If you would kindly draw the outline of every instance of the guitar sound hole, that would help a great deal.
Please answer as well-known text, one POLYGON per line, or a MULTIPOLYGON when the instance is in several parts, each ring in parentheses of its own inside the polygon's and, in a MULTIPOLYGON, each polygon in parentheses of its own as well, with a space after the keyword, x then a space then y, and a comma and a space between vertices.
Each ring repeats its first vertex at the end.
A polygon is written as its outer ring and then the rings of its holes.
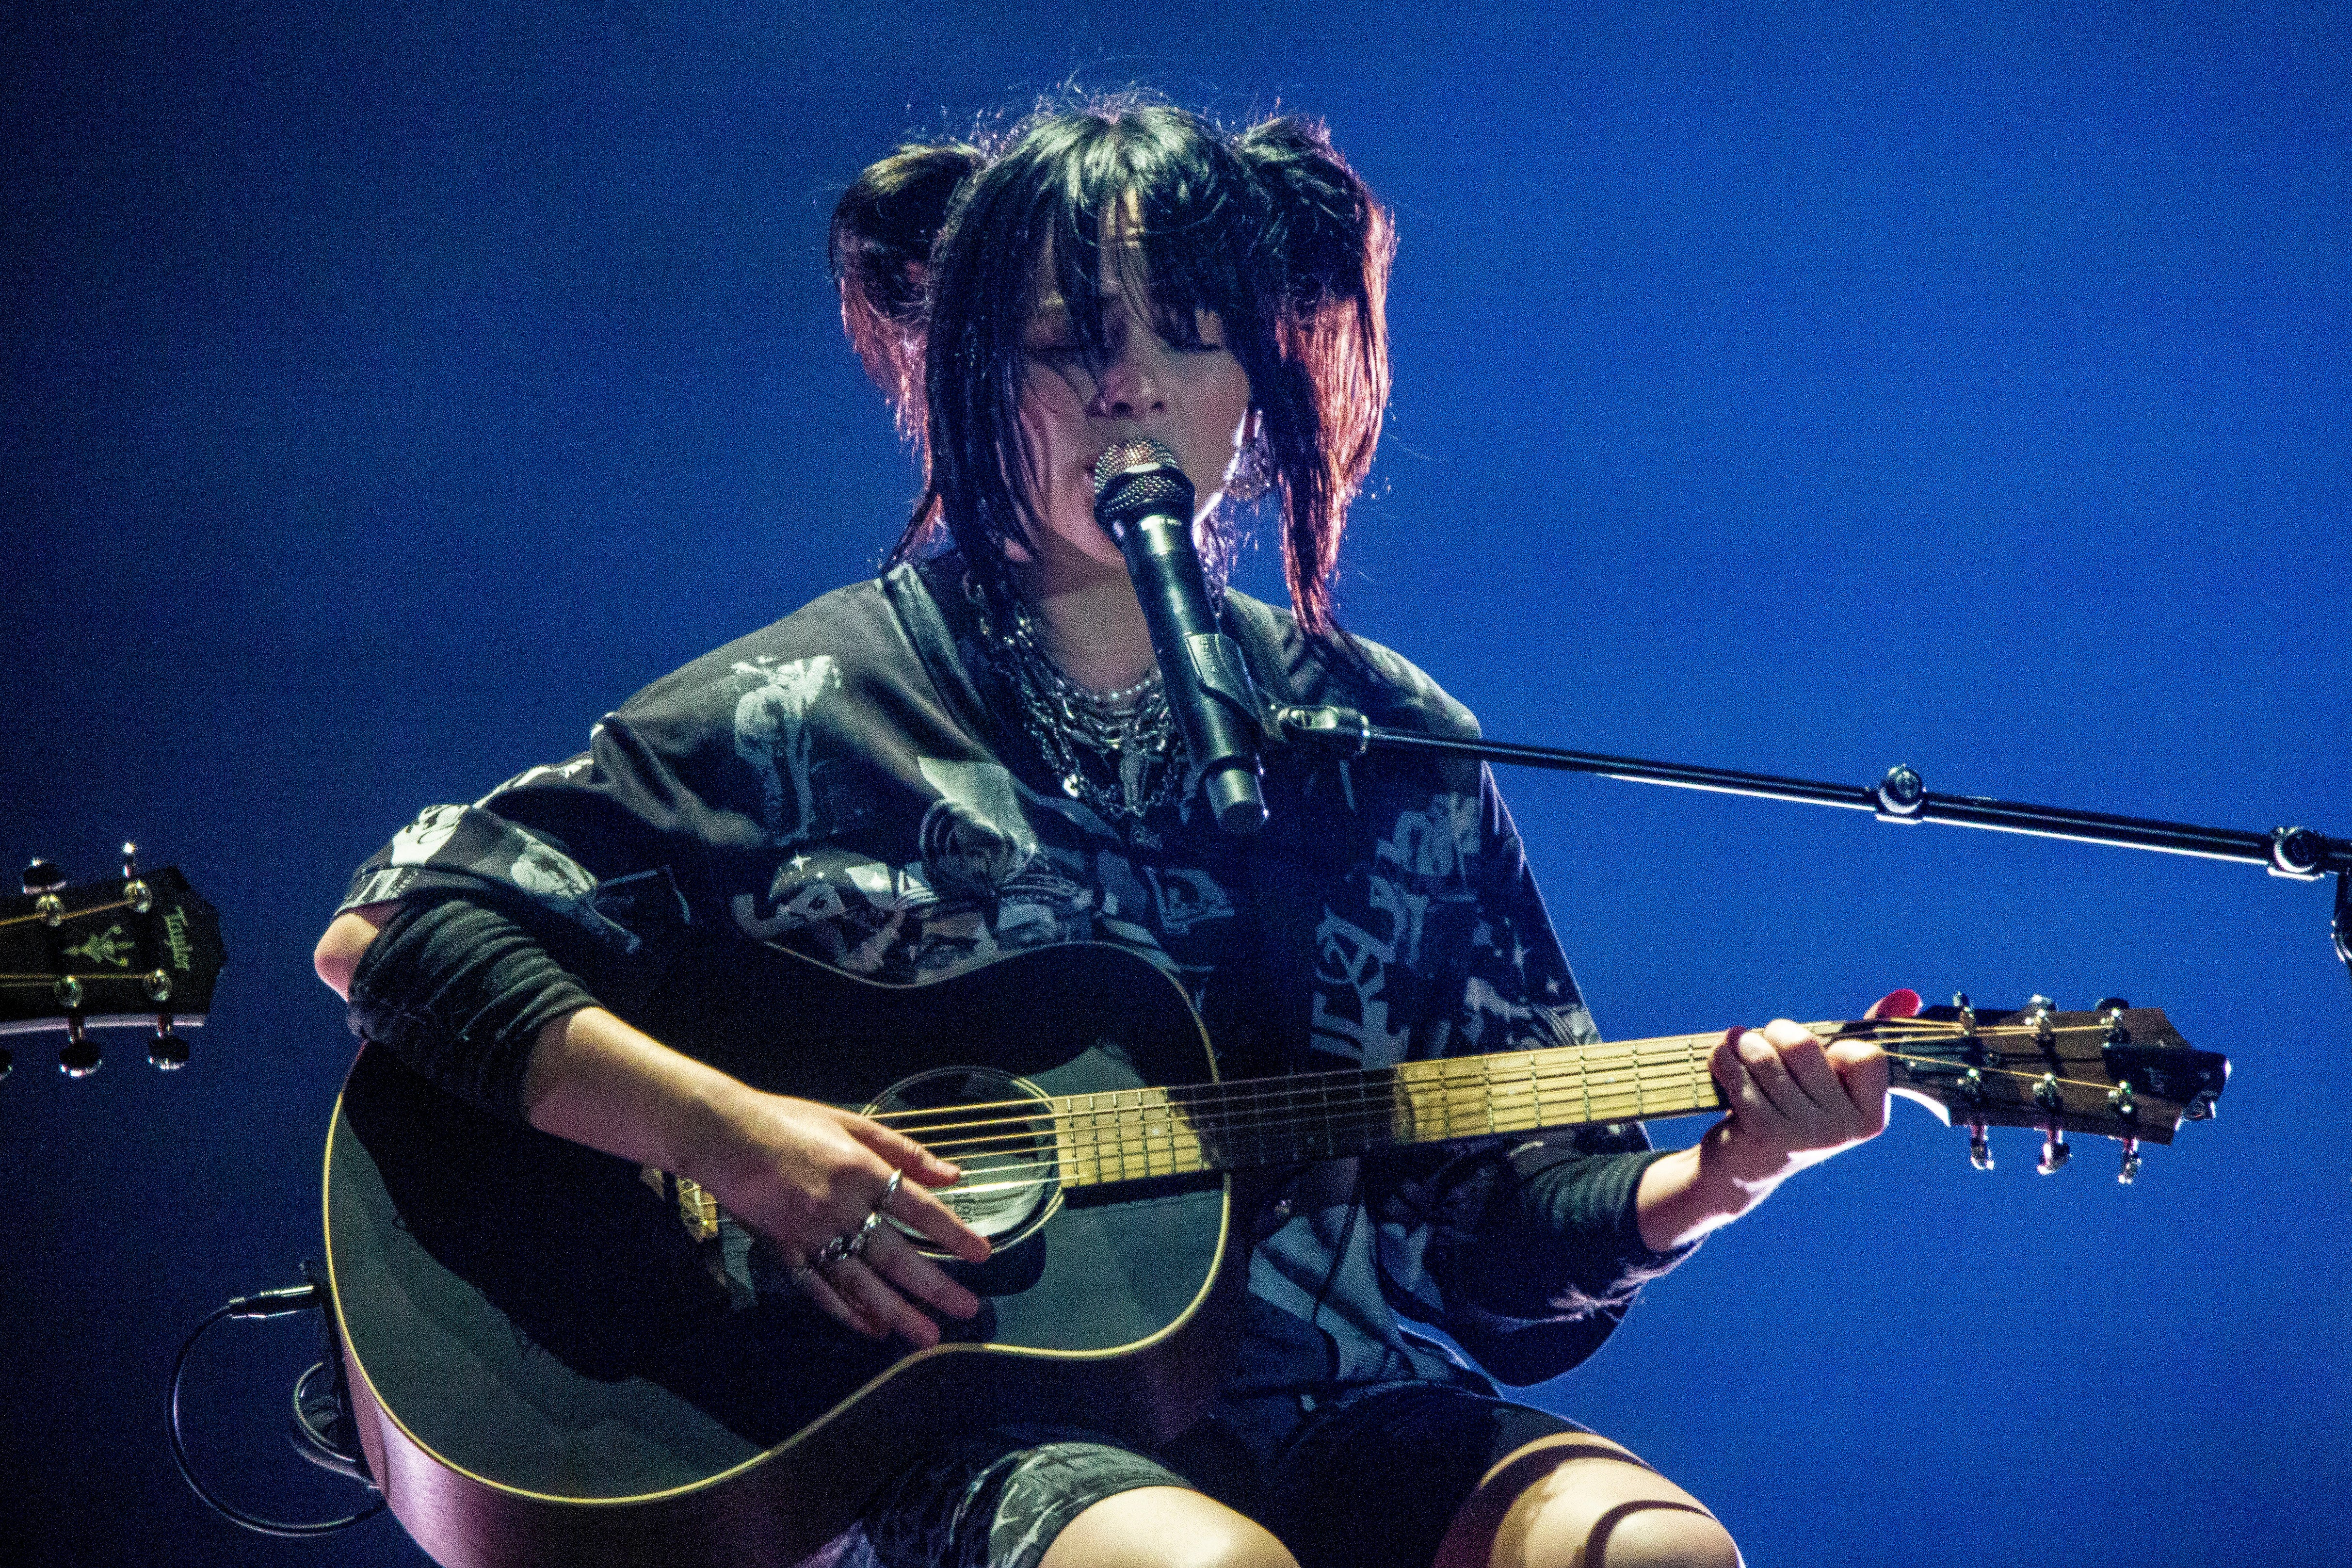
MULTIPOLYGON (((1028 1080, 988 1067, 928 1070, 893 1084, 861 1111, 907 1133, 961 1167, 961 1180, 935 1193, 966 1225, 987 1238, 999 1253, 1034 1233, 1059 1207, 1062 1194, 1046 1092, 1028 1080)), ((933 1258, 946 1255, 902 1224, 898 1227, 933 1258)))

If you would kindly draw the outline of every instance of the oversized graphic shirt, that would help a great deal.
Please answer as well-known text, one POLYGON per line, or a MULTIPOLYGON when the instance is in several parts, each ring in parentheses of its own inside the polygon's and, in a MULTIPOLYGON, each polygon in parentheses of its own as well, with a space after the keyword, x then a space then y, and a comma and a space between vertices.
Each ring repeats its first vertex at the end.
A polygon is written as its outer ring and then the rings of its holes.
MULTIPOLYGON (((944 976, 1011 951, 1079 940, 1123 944, 1175 977, 1202 1018, 1224 1079, 1368 1066, 1597 1038, 1489 773, 1459 760, 1273 756, 1265 765, 1269 826, 1253 839, 1220 835, 1191 793, 1135 826, 1106 822, 1050 776, 984 644, 959 564, 951 556, 839 590, 656 682, 594 726, 585 753, 520 774, 476 804, 431 806, 358 870, 341 907, 449 895, 487 900, 540 931, 604 1004, 628 1016, 688 942, 774 942, 853 973, 898 984, 944 976)), ((1548 1142, 1592 1166, 1565 1278, 1472 1301, 1446 1261, 1468 1243, 1497 1152, 1423 1147, 1324 1171, 1265 1219, 1251 1265, 1253 1337, 1243 1376, 1261 1388, 1356 1385, 1408 1378, 1484 1381, 1434 1340, 1400 1326, 1397 1312, 1483 1346, 1529 1321, 1572 1325, 1556 1362, 1578 1360, 1612 1327, 1634 1280, 1669 1263, 1640 1247, 1631 1200, 1646 1142, 1636 1127, 1599 1126, 1548 1142)), ((1384 726, 1469 735, 1472 718, 1402 658, 1367 644, 1367 671, 1329 668, 1285 614, 1231 594, 1223 616, 1261 688, 1280 701, 1344 703, 1384 726)))

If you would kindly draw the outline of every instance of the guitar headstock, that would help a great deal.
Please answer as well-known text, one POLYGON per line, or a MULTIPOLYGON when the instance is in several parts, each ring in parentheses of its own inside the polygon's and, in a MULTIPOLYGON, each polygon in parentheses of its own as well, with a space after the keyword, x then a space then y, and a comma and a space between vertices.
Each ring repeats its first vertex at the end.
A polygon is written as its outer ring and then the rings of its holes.
MULTIPOLYGON (((122 878, 71 887, 47 861, 34 860, 25 874, 23 896, 0 899, 0 1036, 58 1029, 68 1037, 58 1065, 71 1078, 94 1072, 103 1059, 90 1030, 142 1026, 154 1031, 148 1057, 159 1068, 175 1068, 187 1061, 187 1048, 178 1031, 203 1024, 226 956, 216 914, 174 867, 142 873, 134 845, 125 844, 122 878)), ((13 1065, 9 1053, 0 1048, 0 1077, 13 1065)))
POLYGON ((2189 1047, 2158 1008, 2136 1008, 2111 997, 2087 1012, 2059 1012, 2042 996, 2013 1011, 1979 1010, 1959 994, 1951 1005, 1927 1008, 1916 1017, 1862 1026, 1889 1055, 1891 1090, 1926 1105, 1946 1121, 1969 1129, 1971 1159, 1980 1170, 1993 1165, 1987 1131, 1990 1126, 2028 1127, 2044 1133, 2041 1171, 2053 1173, 2071 1158, 2067 1132, 2100 1133, 2124 1142, 2120 1181, 2130 1183, 2138 1170, 2140 1142, 2169 1143, 2181 1121, 2210 1118, 2230 1070, 2226 1057, 2189 1047))

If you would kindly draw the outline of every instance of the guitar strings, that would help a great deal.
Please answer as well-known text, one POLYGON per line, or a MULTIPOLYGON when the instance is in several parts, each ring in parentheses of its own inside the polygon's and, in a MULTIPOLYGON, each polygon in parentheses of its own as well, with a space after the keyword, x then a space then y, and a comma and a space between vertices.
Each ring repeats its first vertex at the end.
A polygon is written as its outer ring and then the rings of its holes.
MULTIPOLYGON (((874 1119, 914 1136, 1026 1125, 1037 1110, 1057 1108, 1066 1114, 1117 1118, 1189 1109, 1194 1117, 1261 1117, 1265 1111, 1310 1100, 1328 1105, 1334 1087, 1360 1096, 1387 1086, 1427 1087, 1442 1093, 1488 1089, 1493 1083, 1492 1061, 1547 1056, 1552 1048, 1404 1064, 1418 1074, 1390 1068, 1370 1076, 1355 1068, 1167 1089, 1098 1090, 1109 1106, 1079 1103, 1097 1096, 1034 1097, 875 1114, 874 1119), (1120 1106, 1119 1095, 1156 1094, 1155 1100, 1120 1106), (969 1112, 1012 1110, 1012 1116, 971 1118, 969 1112), (963 1115, 967 1120, 925 1122, 922 1118, 963 1115)), ((1569 1078, 1591 1081, 1600 1073, 1633 1069, 1636 1074, 1700 1060, 1695 1047, 1705 1043, 1711 1053, 1717 1036, 1705 1035, 1568 1047, 1570 1057, 1555 1066, 1517 1068, 1543 1086, 1569 1078)), ((1901 1032, 1833 1032, 1829 1039, 1875 1039, 1896 1045, 1960 1036, 1958 1025, 1943 1029, 1939 1019, 1901 1032)), ((1889 1052, 1894 1060, 1929 1066, 1952 1067, 1942 1059, 1889 1052)), ((2029 1028, 1980 1030, 1976 1037, 2032 1035, 2029 1028)), ((1995 1074, 2020 1079, 2039 1078, 2038 1074, 1995 1067, 1995 1074)), ((2060 1083, 2095 1089, 2105 1085, 2063 1078, 2060 1083)))
MULTIPOLYGON (((1184 1103, 1180 1098, 1105 1109, 1041 1101, 1033 1114, 909 1130, 912 1136, 959 1131, 971 1135, 928 1145, 947 1159, 1039 1137, 1036 1120, 1058 1113, 1098 1146, 1107 1142, 1104 1133, 1149 1138, 1171 1128, 1211 1138, 1240 1131, 1264 1139, 1293 1128, 1341 1127, 1369 1120, 1392 1123, 1400 1110, 1426 1110, 1436 1124, 1451 1128, 1457 1121, 1512 1120, 1528 1108, 1541 1112, 1548 1095, 1560 1110, 1579 1113, 1541 1124, 1566 1125, 1687 1112, 1682 1110, 1649 1111, 1648 1100, 1695 1085, 1689 1064, 1655 1059, 1616 1066, 1607 1072, 1581 1072, 1567 1066, 1504 1080, 1442 1080, 1423 1085, 1425 1104, 1416 1104, 1412 1097, 1369 1087, 1356 1091, 1353 1104, 1318 1098, 1313 1105, 1302 1105, 1300 1097, 1261 1096, 1262 1104, 1184 1103), (1005 1128, 1001 1133, 979 1133, 982 1128, 1005 1128)), ((2096 1093, 2111 1087, 2100 1081, 2064 1078, 2055 1083, 2096 1093)), ((2042 1074, 1997 1067, 1991 1074, 2021 1082, 2040 1080, 2042 1074)), ((1691 1102, 1689 1110, 1714 1109, 1722 1103, 1710 1077, 1707 1100, 1691 1102)), ((1896 1061, 1948 1068, 1942 1059, 1893 1053, 1896 1061)))
MULTIPOLYGON (((1297 1163, 1307 1152, 1294 1147, 1267 1154, 1263 1143, 1264 1126, 1244 1127, 1244 1131, 1261 1133, 1259 1150, 1254 1156, 1235 1148, 1215 1149, 1217 1129, 1207 1121, 1171 1119, 1157 1123, 1124 1117, 1118 1139, 1074 1142, 1066 1151, 1034 1131, 1027 1135, 1036 1144, 1034 1154, 1013 1149, 977 1150, 966 1155, 966 1179, 949 1191, 992 1194, 1054 1185, 1078 1186, 1170 1175, 1267 1168, 1297 1163), (972 1176, 1035 1169, 1048 1166, 1048 1173, 1014 1180, 971 1180, 972 1176)), ((1381 1145, 1381 1131, 1394 1128, 1394 1106, 1367 1105, 1323 1121, 1325 1159, 1365 1152, 1381 1145)), ((1538 1117, 1525 1123, 1444 1133, 1427 1142, 1442 1142, 1451 1138, 1538 1130, 1548 1123, 1538 1117)), ((1524 1112, 1539 1104, 1540 1095, 1507 1096, 1514 1111, 1524 1112)), ((2036 1076, 2027 1072, 1993 1069, 2001 1075, 2026 1081, 2036 1076)), ((2096 1090, 2108 1086, 2068 1079, 2060 1081, 2096 1090)), ((1314 1118, 1293 1118, 1290 1126, 1314 1125, 1314 1118)), ((1498 1110, 1495 1122, 1517 1120, 1498 1110)), ((1939 1064, 1939 1058, 1901 1058, 1939 1064)), ((1276 1121, 1273 1131, 1287 1130, 1276 1121)))
MULTIPOLYGON (((1478 1061, 1544 1056, 1561 1051, 1587 1063, 1607 1063, 1626 1057, 1690 1051, 1702 1043, 1711 1047, 1721 1037, 1714 1033, 1565 1047, 1540 1047, 1485 1056, 1430 1059, 1381 1069, 1339 1069, 1157 1089, 1141 1088, 1096 1092, 1109 1095, 1155 1092, 1172 1095, 1193 1093, 1235 1102, 1253 1098, 1296 1098, 1380 1074, 1397 1075, 1412 1069, 1476 1072, 1478 1061)), ((1027 1097, 871 1114, 871 1119, 894 1126, 924 1116, 1053 1104, 1074 1097, 1027 1097)), ((1909 1033, 1890 1037, 1897 1043, 1949 1037, 1937 1029, 1941 1020, 1921 1020, 1909 1033)), ((1880 1038, 1876 1034, 1835 1033, 1829 1039, 1880 1038)), ((982 1123, 951 1123, 928 1129, 934 1131, 982 1123)), ((1824 1024, 1813 1027, 1843 1031, 1846 1026, 1824 1024)), ((1979 1035, 2025 1031, 1989 1030, 1979 1035)))
MULTIPOLYGON (((1186 1116, 1181 1105, 1152 1105, 1072 1114, 1100 1118, 1085 1125, 1070 1125, 1070 1158, 1097 1163, 1119 1163, 1212 1159, 1221 1169, 1289 1163, 1299 1151, 1268 1152, 1269 1138, 1297 1129, 1318 1130, 1328 1156, 1342 1137, 1352 1146, 1371 1147, 1382 1141, 1372 1134, 1395 1126, 1399 1110, 1418 1111, 1424 1108, 1367 1096, 1360 1103, 1311 1114, 1271 1117, 1221 1110, 1186 1116), (1255 1157, 1244 1157, 1240 1142, 1256 1142, 1255 1157), (1178 1139, 1193 1147, 1177 1149, 1178 1139)), ((1529 1130, 1548 1125, 1576 1125, 1648 1114, 1643 1107, 1650 1087, 1621 1077, 1603 1084, 1582 1083, 1564 1096, 1553 1091, 1555 1106, 1581 1114, 1555 1121, 1544 1115, 1546 1074, 1504 1085, 1502 1091, 1441 1100, 1426 1121, 1443 1130, 1428 1141, 1529 1130), (1472 1125, 1456 1131, 1456 1113, 1464 1111, 1472 1125)), ((1050 1135, 1025 1118, 1019 1131, 929 1145, 940 1156, 985 1159, 1014 1153, 1003 1145, 1026 1142, 1041 1147, 1050 1135)), ((1994 1068, 1995 1075, 2027 1082, 2039 1077, 2030 1071, 1994 1068)), ((2059 1082, 2095 1092, 2109 1087, 2099 1082, 2068 1079, 2059 1082)), ((1897 1056, 1896 1059, 1948 1067, 1937 1058, 1897 1056)), ((1685 1075, 1676 1072, 1664 1088, 1682 1088, 1685 1075)), ((1717 1097, 1691 1110, 1717 1109, 1717 1097)), ((1549 1074, 1553 1084, 1571 1074, 1549 1074)))
MULTIPOLYGON (((1214 1128, 1181 1120, 1138 1123, 1134 1117, 1126 1118, 1116 1139, 1073 1142, 1066 1149, 1039 1134, 1030 1134, 1034 1152, 994 1148, 964 1154, 966 1180, 947 1191, 992 1194, 1048 1186, 1081 1186, 1172 1175, 1270 1168, 1314 1158, 1335 1158, 1370 1152, 1388 1142, 1379 1134, 1394 1127, 1393 1107, 1369 1105, 1321 1122, 1323 1150, 1312 1152, 1296 1146, 1270 1152, 1264 1148, 1263 1128, 1246 1127, 1243 1131, 1260 1133, 1260 1148, 1253 1154, 1234 1146, 1218 1150, 1214 1128), (1042 1167, 1047 1173, 1013 1180, 971 1180, 1042 1167)), ((1539 1130, 1551 1122, 1538 1115, 1509 1126, 1539 1101, 1539 1095, 1510 1096, 1514 1114, 1498 1110, 1490 1127, 1445 1131, 1425 1142, 1539 1130)), ((1311 1125, 1315 1119, 1297 1118, 1290 1125, 1311 1125)), ((2019 1072, 2005 1075, 2026 1080, 2034 1075, 2019 1072)), ((1639 1114, 1630 1102, 1619 1109, 1639 1114)), ((1276 1122, 1273 1131, 1288 1130, 1276 1122)))

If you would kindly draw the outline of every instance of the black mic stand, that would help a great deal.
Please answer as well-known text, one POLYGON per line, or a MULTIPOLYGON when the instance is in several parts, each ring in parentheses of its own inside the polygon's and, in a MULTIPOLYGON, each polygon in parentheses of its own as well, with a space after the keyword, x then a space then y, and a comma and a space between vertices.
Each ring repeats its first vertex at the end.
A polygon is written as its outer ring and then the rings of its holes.
POLYGON ((1371 725, 1358 710, 1334 707, 1288 706, 1270 709, 1265 724, 1267 740, 1339 757, 1360 756, 1375 748, 1506 763, 1626 780, 1873 812, 1881 821, 1902 824, 1941 823, 2228 860, 2263 867, 2273 875, 2310 882, 2333 872, 2336 879, 2332 930, 2336 952, 2352 977, 2352 842, 2296 826, 2256 833, 1930 792, 1916 770, 1898 764, 1874 787, 1853 786, 1500 742, 1449 738, 1371 725))

